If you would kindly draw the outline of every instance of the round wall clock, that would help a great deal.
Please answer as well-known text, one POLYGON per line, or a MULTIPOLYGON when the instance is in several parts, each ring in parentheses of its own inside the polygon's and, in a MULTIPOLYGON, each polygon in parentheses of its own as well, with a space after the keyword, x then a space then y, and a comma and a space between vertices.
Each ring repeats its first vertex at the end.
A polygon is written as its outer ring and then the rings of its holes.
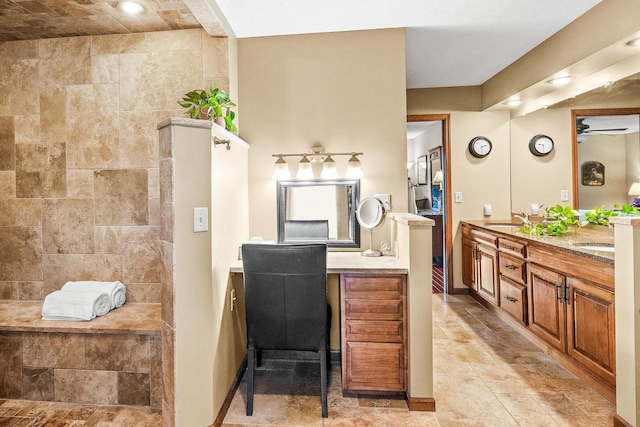
POLYGON ((554 147, 554 142, 550 137, 545 135, 540 134, 534 136, 529 143, 529 149, 532 154, 539 157, 548 155, 552 151, 554 147))
POLYGON ((492 148, 492 143, 487 137, 479 136, 472 139, 468 145, 468 149, 471 155, 478 158, 483 158, 487 156, 491 152, 492 148))

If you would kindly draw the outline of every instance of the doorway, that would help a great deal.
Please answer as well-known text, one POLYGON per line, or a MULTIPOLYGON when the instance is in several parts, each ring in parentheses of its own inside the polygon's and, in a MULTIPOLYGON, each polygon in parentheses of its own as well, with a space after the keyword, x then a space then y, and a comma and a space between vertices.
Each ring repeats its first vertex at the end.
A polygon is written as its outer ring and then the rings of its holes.
POLYGON ((407 173, 409 182, 410 202, 409 211, 434 220, 435 224, 432 230, 433 274, 433 292, 452 293, 453 288, 451 282, 453 275, 451 225, 450 177, 448 172, 450 168, 449 150, 449 114, 429 114, 425 115, 407 115, 407 173))

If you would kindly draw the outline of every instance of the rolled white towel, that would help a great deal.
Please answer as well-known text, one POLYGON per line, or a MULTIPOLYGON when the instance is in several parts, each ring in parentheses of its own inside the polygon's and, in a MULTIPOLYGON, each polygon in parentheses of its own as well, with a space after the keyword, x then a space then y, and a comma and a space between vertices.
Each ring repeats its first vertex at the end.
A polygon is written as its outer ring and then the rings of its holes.
POLYGON ((81 291, 89 289, 105 292, 108 294, 111 302, 111 309, 118 308, 124 304, 126 300, 126 289, 123 283, 119 281, 106 282, 98 281, 77 281, 73 282, 69 281, 63 285, 62 290, 77 290, 81 291))
POLYGON ((45 298, 42 309, 42 320, 64 320, 87 321, 99 316, 106 315, 111 309, 111 302, 108 294, 104 292, 87 290, 81 291, 67 291, 59 290, 48 294, 45 298))

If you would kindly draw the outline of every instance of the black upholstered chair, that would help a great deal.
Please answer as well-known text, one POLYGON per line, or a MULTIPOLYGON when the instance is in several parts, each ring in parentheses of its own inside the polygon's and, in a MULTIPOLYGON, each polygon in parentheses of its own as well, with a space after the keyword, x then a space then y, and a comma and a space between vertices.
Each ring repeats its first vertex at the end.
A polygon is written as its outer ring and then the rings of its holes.
POLYGON ((318 352, 320 359, 322 417, 328 417, 327 396, 327 356, 329 341, 331 314, 326 295, 326 270, 327 248, 326 244, 265 245, 261 244, 243 244, 242 250, 245 290, 248 366, 246 415, 250 416, 253 412, 254 372, 256 361, 256 353, 261 350, 289 350, 318 352))

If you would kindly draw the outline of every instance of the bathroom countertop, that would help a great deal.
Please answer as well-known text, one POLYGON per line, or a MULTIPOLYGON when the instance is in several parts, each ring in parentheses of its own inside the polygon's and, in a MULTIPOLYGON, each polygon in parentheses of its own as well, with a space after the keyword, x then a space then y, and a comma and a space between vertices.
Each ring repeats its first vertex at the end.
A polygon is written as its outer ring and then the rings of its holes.
MULTIPOLYGON (((484 229, 493 233, 516 237, 521 240, 525 240, 533 244, 539 244, 552 246, 561 250, 575 254, 585 256, 592 259, 609 263, 614 263, 614 252, 603 251, 587 249, 577 245, 584 244, 596 244, 600 246, 608 246, 613 247, 614 243, 614 231, 613 227, 608 227, 591 224, 581 228, 576 235, 570 231, 561 237, 549 236, 534 236, 520 232, 521 225, 519 220, 507 220, 469 220, 461 222, 470 225, 475 228, 484 229), (516 224, 512 226, 506 224, 516 224)), ((532 218, 533 223, 540 222, 532 218)))
POLYGON ((43 301, 0 300, 0 331, 23 332, 87 333, 94 334, 123 334, 160 335, 161 327, 161 304, 127 303, 121 307, 111 311, 105 315, 89 321, 53 321, 41 319, 41 312, 43 301))

